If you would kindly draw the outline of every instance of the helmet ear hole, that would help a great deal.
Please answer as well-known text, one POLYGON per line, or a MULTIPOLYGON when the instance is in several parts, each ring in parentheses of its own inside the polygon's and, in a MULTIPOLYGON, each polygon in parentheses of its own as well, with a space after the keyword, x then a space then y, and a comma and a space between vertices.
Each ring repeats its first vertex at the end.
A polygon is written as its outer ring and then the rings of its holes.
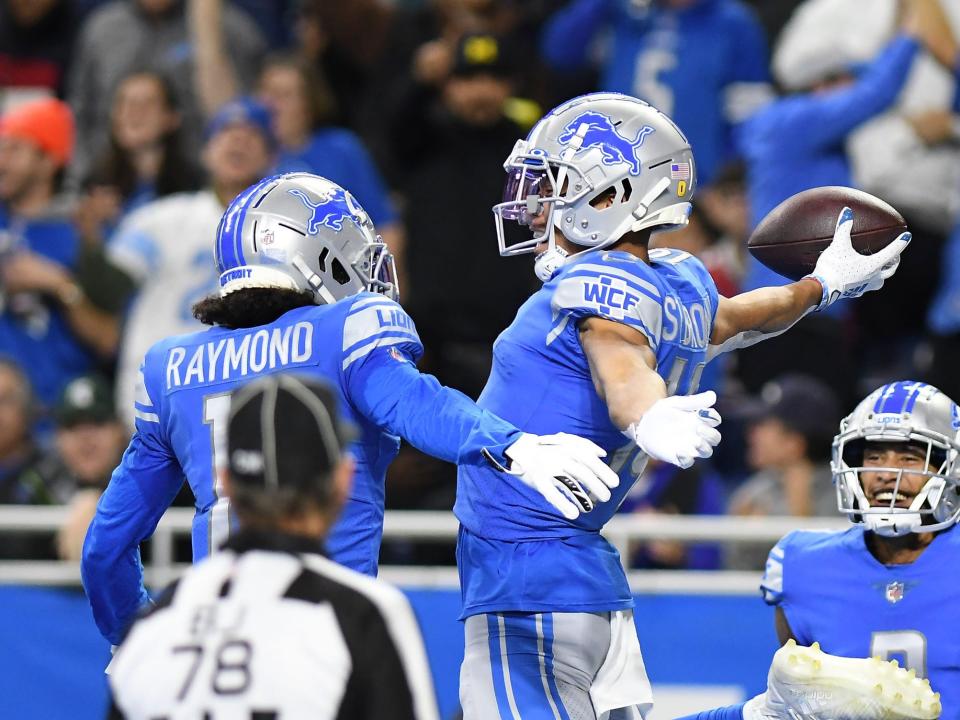
POLYGON ((322 272, 326 272, 326 259, 329 253, 329 247, 324 247, 321 252, 318 258, 318 264, 319 268, 322 272))
POLYGON ((335 258, 332 263, 331 267, 333 279, 342 286, 349 282, 350 278, 348 273, 340 261, 341 260, 335 258))

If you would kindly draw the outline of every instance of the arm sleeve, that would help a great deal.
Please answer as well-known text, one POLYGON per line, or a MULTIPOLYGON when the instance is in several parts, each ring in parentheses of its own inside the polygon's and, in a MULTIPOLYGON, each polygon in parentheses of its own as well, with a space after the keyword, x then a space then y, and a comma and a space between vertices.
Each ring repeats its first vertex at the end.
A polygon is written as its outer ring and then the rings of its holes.
POLYGON ((106 255, 110 263, 128 276, 132 281, 138 285, 157 272, 161 264, 161 256, 160 247, 155 239, 152 218, 154 208, 148 205, 132 213, 120 225, 106 246, 106 255))
POLYGON ((93 611, 95 621, 102 634, 114 645, 119 644, 129 625, 149 599, 143 583, 143 571, 138 544, 152 534, 160 518, 173 501, 184 480, 180 466, 161 436, 157 412, 143 384, 141 372, 141 384, 135 405, 136 431, 120 463, 101 498, 84 543, 81 565, 82 581, 93 611))
POLYGON ((780 606, 784 599, 784 560, 791 536, 787 534, 770 550, 760 585, 760 589, 764 600, 770 606, 780 606))
POLYGON ((551 301, 556 327, 551 333, 558 332, 570 323, 594 316, 628 325, 645 335, 654 353, 659 346, 663 321, 663 297, 658 285, 653 282, 654 271, 641 260, 615 262, 611 260, 602 265, 584 262, 577 265, 559 281, 551 301))
POLYGON ((503 453, 521 434, 520 430, 496 416, 477 407, 475 403, 462 393, 443 386, 432 376, 420 373, 413 363, 423 351, 412 320, 399 305, 386 299, 364 299, 354 305, 344 325, 342 373, 346 395, 357 410, 371 422, 393 434, 400 436, 422 451, 435 457, 459 464, 480 463, 485 449, 500 463, 506 464, 503 453))
POLYGON ((791 109, 784 119, 786 126, 781 128, 781 135, 814 148, 827 146, 842 141, 854 128, 887 108, 897 97, 906 79, 919 47, 917 41, 902 35, 891 42, 851 87, 821 95, 808 95, 803 97, 801 102, 794 102, 787 106, 791 109))
POLYGON ((609 0, 575 0, 556 12, 548 20, 541 37, 541 56, 552 69, 559 70, 571 70, 578 69, 586 62, 589 49, 593 39, 596 35, 613 16, 613 2, 609 0))

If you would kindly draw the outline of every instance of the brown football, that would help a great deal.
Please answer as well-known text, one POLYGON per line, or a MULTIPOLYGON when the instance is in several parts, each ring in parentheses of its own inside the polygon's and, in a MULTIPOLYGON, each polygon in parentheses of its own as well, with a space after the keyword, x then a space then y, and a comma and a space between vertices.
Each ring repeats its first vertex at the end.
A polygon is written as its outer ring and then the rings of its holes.
POLYGON ((863 191, 841 186, 825 186, 804 191, 794 195, 781 203, 764 218, 753 232, 747 243, 750 253, 767 267, 784 276, 796 280, 813 271, 820 254, 832 240, 838 216, 844 207, 849 207, 854 213, 851 240, 855 249, 866 256, 879 251, 907 229, 904 218, 889 204, 863 191))

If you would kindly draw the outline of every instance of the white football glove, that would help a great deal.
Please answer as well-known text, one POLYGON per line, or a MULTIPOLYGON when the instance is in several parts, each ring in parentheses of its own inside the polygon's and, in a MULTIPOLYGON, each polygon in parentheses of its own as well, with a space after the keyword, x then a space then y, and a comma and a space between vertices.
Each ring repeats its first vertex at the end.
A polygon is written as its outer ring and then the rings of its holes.
POLYGON ((712 407, 716 401, 716 392, 708 391, 696 395, 667 397, 657 401, 643 415, 640 420, 630 425, 623 433, 631 439, 650 457, 684 468, 690 467, 696 458, 709 458, 722 437, 716 428, 721 422, 720 414, 712 407))
POLYGON ((592 510, 596 501, 605 502, 611 498, 610 488, 619 486, 619 476, 599 459, 606 455, 605 451, 594 443, 578 436, 562 433, 546 436, 539 436, 525 433, 503 452, 511 461, 511 467, 506 471, 537 491, 567 519, 575 519, 580 513, 592 510))
POLYGON ((845 207, 839 216, 832 242, 819 256, 814 271, 808 276, 818 280, 822 287, 822 298, 816 309, 821 310, 841 298, 856 298, 867 292, 880 289, 885 281, 896 272, 901 255, 913 236, 908 232, 903 233, 883 249, 872 255, 863 255, 852 246, 850 235, 853 222, 853 211, 845 207))

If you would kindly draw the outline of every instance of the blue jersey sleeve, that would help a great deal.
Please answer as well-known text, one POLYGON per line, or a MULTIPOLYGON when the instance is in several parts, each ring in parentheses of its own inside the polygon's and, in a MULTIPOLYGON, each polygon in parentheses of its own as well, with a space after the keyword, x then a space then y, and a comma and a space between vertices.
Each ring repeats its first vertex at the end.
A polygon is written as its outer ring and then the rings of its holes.
POLYGON ((157 406, 153 400, 159 396, 148 389, 142 368, 136 402, 136 431, 99 502, 84 543, 81 566, 83 584, 92 607, 95 621, 102 634, 113 644, 118 644, 140 609, 150 599, 144 587, 139 544, 153 533, 160 518, 173 501, 184 481, 183 473, 161 431, 157 406))
POLYGON ((769 605, 779 607, 785 615, 793 636, 799 644, 810 644, 815 638, 810 631, 809 619, 811 610, 809 601, 797 595, 797 590, 810 590, 814 588, 807 580, 807 569, 811 561, 817 560, 809 555, 809 550, 828 535, 819 531, 807 531, 799 530, 787 534, 770 551, 760 586, 764 601, 769 605))
POLYGON ((784 598, 783 577, 783 563, 786 549, 789 544, 792 533, 785 536, 773 547, 768 555, 763 576, 761 580, 760 588, 764 601, 769 605, 780 605, 784 598))
POLYGON ((458 464, 473 464, 483 461, 483 450, 487 451, 499 462, 503 462, 503 451, 520 436, 520 430, 496 416, 477 407, 474 402, 461 393, 441 385, 434 377, 420 373, 413 363, 423 351, 413 322, 399 305, 385 298, 367 297, 354 304, 344 324, 342 374, 347 396, 359 412, 370 421, 391 433, 400 436, 422 451, 444 460, 458 464))
POLYGON ((594 316, 629 325, 645 335, 652 349, 656 351, 660 342, 663 318, 663 297, 658 285, 654 282, 655 272, 641 260, 608 259, 603 263, 582 262, 573 266, 558 282, 551 301, 552 308, 558 327, 589 317, 594 316))
POLYGON ((786 142, 811 148, 819 148, 832 145, 844 139, 848 133, 862 123, 886 109, 897 97, 906 79, 919 47, 915 39, 902 35, 891 42, 854 84, 847 88, 819 95, 813 94, 796 96, 783 104, 784 114, 781 119, 779 136, 786 142))

